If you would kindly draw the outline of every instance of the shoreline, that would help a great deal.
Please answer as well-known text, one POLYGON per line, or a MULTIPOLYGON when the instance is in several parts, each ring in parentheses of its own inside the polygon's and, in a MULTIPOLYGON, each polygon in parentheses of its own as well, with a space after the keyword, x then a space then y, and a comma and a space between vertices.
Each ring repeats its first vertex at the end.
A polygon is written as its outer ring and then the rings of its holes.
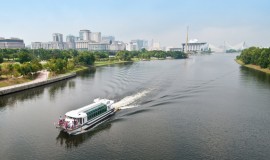
POLYGON ((91 67, 98 67, 116 64, 126 63, 130 62, 134 62, 132 61, 116 61, 108 62, 110 61, 105 61, 98 64, 95 63, 94 65, 90 66, 81 66, 75 69, 64 74, 57 75, 52 77, 47 77, 47 79, 37 80, 36 81, 34 80, 28 82, 17 84, 7 86, 3 87, 0 88, 0 96, 9 94, 22 91, 25 90, 30 89, 41 86, 64 80, 77 76, 77 72, 83 71, 88 69, 91 67))
POLYGON ((236 63, 237 63, 242 66, 252 69, 263 72, 267 74, 270 74, 270 69, 265 68, 261 68, 261 67, 256 65, 248 64, 247 65, 245 64, 240 60, 235 59, 236 63))
POLYGON ((34 81, 34 82, 32 81, 25 83, 18 84, 0 88, 0 96, 25 90, 41 86, 53 83, 59 81, 71 78, 76 76, 77 74, 73 72, 74 73, 69 73, 57 76, 44 80, 34 81))

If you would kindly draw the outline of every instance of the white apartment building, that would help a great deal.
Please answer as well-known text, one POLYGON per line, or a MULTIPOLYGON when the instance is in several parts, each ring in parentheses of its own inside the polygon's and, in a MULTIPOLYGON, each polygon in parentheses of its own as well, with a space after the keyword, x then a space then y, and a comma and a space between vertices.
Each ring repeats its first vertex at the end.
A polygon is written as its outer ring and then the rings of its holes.
POLYGON ((91 41, 93 42, 97 42, 97 43, 101 42, 101 32, 92 32, 91 35, 91 41))
POLYGON ((63 42, 63 34, 58 33, 54 33, 52 34, 53 36, 53 42, 63 42))
POLYGON ((126 50, 126 46, 124 42, 120 41, 116 41, 112 42, 109 46, 109 50, 112 51, 117 51, 126 50))
POLYGON ((89 30, 80 30, 79 33, 79 40, 82 41, 90 41, 91 39, 91 31, 89 30))

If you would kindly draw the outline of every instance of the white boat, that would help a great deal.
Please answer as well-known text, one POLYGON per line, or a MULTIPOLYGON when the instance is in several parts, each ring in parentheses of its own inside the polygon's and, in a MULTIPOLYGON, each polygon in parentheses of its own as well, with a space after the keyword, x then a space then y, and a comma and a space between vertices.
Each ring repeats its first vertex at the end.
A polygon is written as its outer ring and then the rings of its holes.
POLYGON ((66 132, 71 135, 76 135, 84 132, 88 129, 100 123, 110 116, 112 115, 116 112, 116 108, 114 106, 113 108, 114 101, 106 99, 95 99, 93 103, 84 107, 80 108, 79 109, 70 111, 66 113, 64 118, 61 118, 61 115, 57 124, 55 124, 56 128, 58 128, 63 131, 66 132))

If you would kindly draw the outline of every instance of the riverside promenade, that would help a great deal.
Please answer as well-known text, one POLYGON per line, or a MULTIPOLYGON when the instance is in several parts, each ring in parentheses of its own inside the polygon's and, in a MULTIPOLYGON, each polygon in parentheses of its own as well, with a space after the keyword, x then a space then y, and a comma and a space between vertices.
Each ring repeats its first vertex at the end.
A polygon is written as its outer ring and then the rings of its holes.
POLYGON ((0 88, 0 96, 12 93, 17 92, 24 90, 29 89, 36 87, 37 87, 48 84, 59 81, 73 77, 77 76, 76 75, 76 73, 71 73, 65 74, 50 78, 48 78, 49 72, 47 71, 40 71, 40 72, 38 76, 35 80, 28 82, 20 84, 4 87, 0 88))

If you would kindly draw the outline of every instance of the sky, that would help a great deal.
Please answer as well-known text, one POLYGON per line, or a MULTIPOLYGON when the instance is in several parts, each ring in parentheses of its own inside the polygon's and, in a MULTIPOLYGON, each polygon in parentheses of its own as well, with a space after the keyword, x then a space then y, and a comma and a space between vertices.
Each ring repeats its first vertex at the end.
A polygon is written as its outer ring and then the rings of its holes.
POLYGON ((197 39, 201 42, 207 42, 216 46, 223 45, 225 40, 230 44, 235 45, 241 42, 245 41, 248 46, 270 47, 270 0, 7 0, 0 0, 0 37, 17 37, 23 39, 27 45, 37 41, 42 42, 52 41, 52 33, 61 33, 65 36, 69 34, 78 36, 80 29, 88 29, 92 32, 100 32, 104 35, 113 35, 118 40, 128 42, 133 39, 138 39, 153 40, 161 43, 162 46, 180 47, 181 43, 184 43, 186 38, 186 29, 189 25, 189 39, 197 39))

